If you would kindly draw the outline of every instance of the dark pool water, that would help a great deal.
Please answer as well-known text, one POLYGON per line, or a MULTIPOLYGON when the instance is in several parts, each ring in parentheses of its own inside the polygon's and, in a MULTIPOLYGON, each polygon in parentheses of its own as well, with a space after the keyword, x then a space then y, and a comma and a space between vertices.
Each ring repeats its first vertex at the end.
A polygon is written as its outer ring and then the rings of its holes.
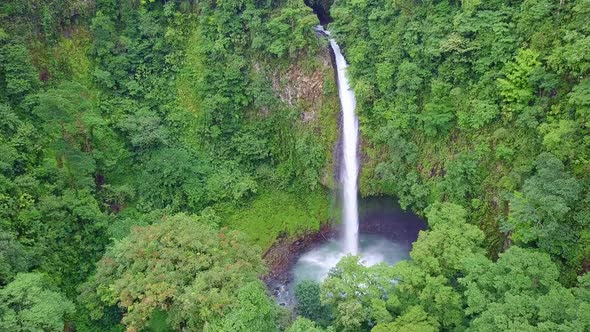
MULTIPOLYGON (((426 228, 424 221, 414 214, 401 209, 394 199, 388 198, 372 198, 361 200, 359 206, 360 231, 359 242, 361 262, 368 266, 382 262, 392 265, 410 258, 409 253, 412 247, 412 243, 416 240, 420 231, 426 228)), ((314 244, 308 251, 302 252, 288 273, 290 273, 287 283, 274 284, 273 292, 280 304, 291 307, 295 305, 293 293, 294 286, 299 282, 307 279, 321 282, 344 255, 343 247, 339 235, 314 244)))

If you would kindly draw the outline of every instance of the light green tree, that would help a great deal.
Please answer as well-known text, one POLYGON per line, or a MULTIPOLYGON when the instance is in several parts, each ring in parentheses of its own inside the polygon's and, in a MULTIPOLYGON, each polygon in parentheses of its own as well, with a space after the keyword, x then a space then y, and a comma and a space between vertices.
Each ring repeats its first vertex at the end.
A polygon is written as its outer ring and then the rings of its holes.
POLYGON ((300 317, 298 317, 293 323, 286 331, 289 332, 324 332, 325 330, 317 326, 317 324, 310 320, 306 318, 300 317))
POLYGON ((206 221, 193 216, 178 214, 157 222, 150 226, 135 228, 129 236, 118 242, 107 252, 98 264, 96 273, 82 288, 81 299, 96 320, 101 318, 106 307, 116 305, 127 312, 121 321, 131 331, 143 328, 153 313, 158 310, 167 311, 169 325, 177 330, 183 327, 194 330, 200 330, 217 321, 227 314, 234 312, 226 323, 230 326, 247 321, 262 325, 261 318, 271 317, 271 307, 254 285, 243 287, 256 280, 264 270, 259 252, 248 245, 242 236, 232 231, 213 229, 206 221), (260 305, 262 311, 258 313, 251 311, 253 307, 260 305))
POLYGON ((466 211, 459 205, 448 203, 435 203, 428 207, 426 214, 430 230, 420 232, 418 239, 415 243, 410 254, 414 263, 423 270, 434 276, 439 275, 450 277, 454 276, 458 272, 462 270, 463 264, 463 259, 473 254, 483 253, 482 243, 484 238, 483 233, 477 226, 471 225, 466 222, 466 211))
POLYGON ((277 324, 277 307, 273 300, 267 295, 265 287, 260 281, 255 281, 247 284, 239 289, 237 293, 237 303, 232 304, 234 308, 229 313, 223 317, 219 323, 215 323, 205 327, 204 331, 217 332, 239 332, 262 331, 269 332, 278 331, 277 324))
POLYGON ((412 306, 407 312, 400 316, 393 322, 385 324, 381 324, 372 329, 371 332, 435 332, 439 331, 439 326, 437 321, 428 316, 428 314, 419 306, 412 306))
POLYGON ((357 331, 366 330, 371 319, 374 311, 382 313, 378 306, 393 292, 394 282, 394 276, 392 268, 383 263, 369 267, 364 267, 356 256, 347 256, 342 259, 331 272, 321 287, 321 298, 322 304, 330 306, 334 314, 334 327, 340 331, 357 331), (372 310, 374 305, 378 305, 376 310, 372 310))
POLYGON ((359 331, 368 330, 373 326, 379 331, 412 329, 429 331, 441 328, 446 330, 461 329, 464 325, 464 301, 461 293, 457 288, 457 277, 462 275, 465 268, 464 258, 483 255, 483 233, 478 227, 467 223, 465 210, 460 206, 449 203, 436 203, 427 208, 427 217, 431 229, 420 233, 411 253, 412 261, 403 261, 392 267, 382 264, 366 267, 362 265, 357 257, 351 256, 342 259, 321 286, 321 297, 322 303, 331 307, 334 313, 334 326, 337 330, 350 331, 359 331), (410 323, 416 318, 416 324, 410 323))
MULTIPOLYGON (((464 322, 463 301, 461 294, 456 288, 456 278, 463 273, 465 257, 483 255, 483 232, 476 226, 466 223, 466 211, 460 206, 449 203, 435 203, 427 208, 427 218, 431 230, 421 232, 410 254, 413 260, 401 262, 392 268, 393 277, 397 282, 387 300, 387 307, 392 317, 396 318, 395 322, 400 324, 405 320, 397 321, 398 317, 406 315, 414 316, 419 314, 418 307, 428 315, 426 327, 439 327, 450 330, 462 327, 464 322), (409 313, 410 307, 415 312, 409 313)), ((384 321, 387 325, 391 323, 384 321)))
POLYGON ((13 281, 0 290, 0 330, 6 331, 23 332, 57 332, 64 331, 64 323, 66 318, 74 313, 75 308, 72 302, 61 294, 51 289, 41 274, 33 273, 22 273, 17 275, 13 281))

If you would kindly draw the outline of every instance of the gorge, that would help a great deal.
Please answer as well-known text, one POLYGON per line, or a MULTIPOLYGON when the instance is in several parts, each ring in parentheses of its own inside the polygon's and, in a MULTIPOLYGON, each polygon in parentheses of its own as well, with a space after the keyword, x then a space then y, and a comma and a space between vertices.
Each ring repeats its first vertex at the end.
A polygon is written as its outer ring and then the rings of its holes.
POLYGON ((424 228, 423 222, 412 214, 402 212, 393 199, 367 199, 360 201, 368 206, 362 208, 364 232, 359 233, 359 201, 358 197, 359 151, 359 134, 358 119, 355 113, 356 99, 347 77, 347 63, 339 46, 328 30, 321 25, 315 27, 316 32, 329 39, 329 45, 333 52, 333 66, 336 74, 341 111, 340 141, 338 145, 340 160, 338 171, 340 183, 339 193, 342 218, 340 239, 329 237, 312 246, 310 250, 301 254, 291 271, 292 285, 279 285, 275 294, 281 304, 290 304, 292 300, 293 286, 305 280, 321 282, 345 255, 360 255, 362 264, 370 266, 383 262, 391 266, 403 259, 408 259, 412 242, 417 238, 419 230, 424 228))

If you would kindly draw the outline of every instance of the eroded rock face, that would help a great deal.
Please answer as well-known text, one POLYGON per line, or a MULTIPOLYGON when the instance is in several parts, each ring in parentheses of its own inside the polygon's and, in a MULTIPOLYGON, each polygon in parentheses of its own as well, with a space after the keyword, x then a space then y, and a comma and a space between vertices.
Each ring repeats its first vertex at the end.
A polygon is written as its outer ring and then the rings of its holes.
POLYGON ((282 283, 287 283, 291 281, 292 276, 289 272, 298 258, 303 252, 307 251, 330 238, 336 237, 336 228, 330 224, 323 224, 319 231, 310 232, 297 237, 290 238, 286 237, 281 238, 267 250, 263 257, 263 259, 269 268, 268 274, 263 277, 264 281, 268 283, 272 280, 278 280, 282 283))
POLYGON ((304 64, 299 61, 294 62, 285 70, 274 74, 272 78, 272 86, 274 91, 285 104, 293 107, 302 106, 304 110, 302 113, 302 120, 305 122, 313 121, 323 104, 324 92, 324 86, 326 79, 326 75, 333 75, 329 52, 327 48, 321 50, 317 56, 318 61, 314 69, 306 69, 304 64))

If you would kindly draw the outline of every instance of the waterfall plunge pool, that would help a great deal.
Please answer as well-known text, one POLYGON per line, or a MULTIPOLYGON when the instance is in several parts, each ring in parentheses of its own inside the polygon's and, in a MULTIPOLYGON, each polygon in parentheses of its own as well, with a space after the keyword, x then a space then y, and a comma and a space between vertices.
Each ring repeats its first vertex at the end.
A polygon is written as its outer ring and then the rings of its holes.
POLYGON ((347 74, 347 64, 339 46, 322 25, 314 27, 320 35, 328 37, 332 51, 342 114, 341 135, 340 141, 341 145, 340 181, 342 217, 342 228, 337 232, 328 229, 329 238, 320 230, 321 237, 313 236, 295 242, 295 246, 279 247, 279 254, 270 256, 278 259, 278 264, 271 264, 271 274, 265 281, 277 299, 279 304, 293 308, 295 306, 294 287, 298 282, 309 279, 320 283, 346 254, 359 255, 362 263, 369 266, 382 262, 392 265, 404 259, 408 259, 412 244, 417 238, 419 230, 424 228, 424 223, 411 214, 402 212, 393 200, 387 201, 375 199, 370 202, 361 203, 359 211, 358 195, 359 147, 358 138, 359 134, 358 119, 355 113, 356 103, 354 92, 349 85, 347 74), (334 236, 338 233, 343 233, 338 237, 334 236))
MULTIPOLYGON (((417 238, 420 230, 426 229, 426 224, 417 216, 410 212, 401 210, 395 199, 388 197, 375 197, 359 200, 359 249, 361 258, 368 266, 382 262, 393 265, 402 260, 408 259, 412 244, 417 238)), ((328 229, 308 236, 304 239, 294 241, 302 245, 291 248, 287 248, 288 262, 283 268, 271 277, 265 280, 271 292, 276 298, 278 304, 292 308, 296 306, 294 295, 295 284, 303 280, 312 280, 321 282, 344 255, 341 239, 341 230, 338 225, 328 229)))
MULTIPOLYGON (((318 282, 323 281, 333 267, 345 256, 340 241, 334 239, 330 239, 325 243, 303 254, 296 263, 293 268, 293 284, 295 285, 301 281, 306 280, 312 280, 318 282)), ((371 266, 383 262, 392 265, 404 259, 409 259, 409 254, 410 248, 406 245, 389 240, 383 236, 375 234, 359 234, 359 255, 363 264, 367 266, 371 266)))

